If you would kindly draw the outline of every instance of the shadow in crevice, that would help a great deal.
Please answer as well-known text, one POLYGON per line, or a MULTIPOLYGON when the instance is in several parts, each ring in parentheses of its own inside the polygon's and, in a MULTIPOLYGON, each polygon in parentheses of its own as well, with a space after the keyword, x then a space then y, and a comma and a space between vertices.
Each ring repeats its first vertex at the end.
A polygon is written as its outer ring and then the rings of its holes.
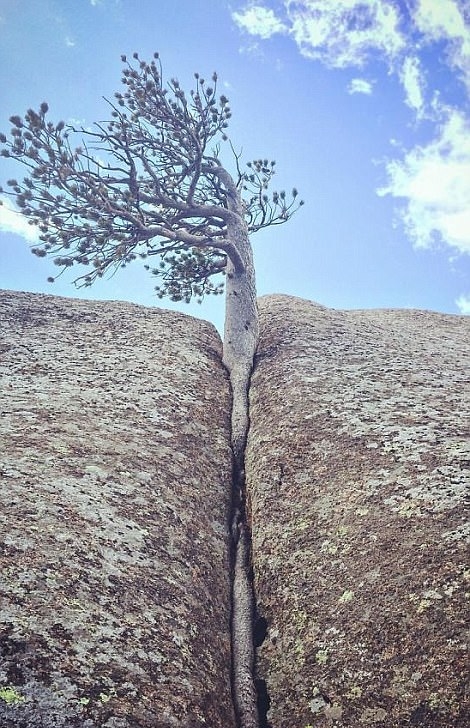
POLYGON ((268 624, 267 619, 259 615, 255 619, 253 631, 253 639, 255 647, 256 648, 260 647, 263 643, 266 637, 267 633, 268 624))
MULTIPOLYGON (((257 703, 259 724, 259 728, 271 728, 267 716, 270 706, 270 700, 266 680, 255 676, 255 686, 257 698, 257 703)), ((267 635, 268 625, 267 619, 260 614, 255 615, 253 630, 253 638, 255 650, 262 645, 267 635)))
POLYGON ((257 695, 257 704, 258 710, 259 728, 271 728, 271 724, 268 722, 267 713, 270 707, 270 700, 267 688, 266 681, 263 679, 255 678, 255 687, 257 695))

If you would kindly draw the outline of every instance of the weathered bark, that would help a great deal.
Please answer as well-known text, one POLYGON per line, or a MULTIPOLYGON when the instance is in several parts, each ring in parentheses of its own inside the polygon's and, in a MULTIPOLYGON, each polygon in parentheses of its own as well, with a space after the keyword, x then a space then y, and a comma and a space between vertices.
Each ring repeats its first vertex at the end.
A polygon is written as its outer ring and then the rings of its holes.
MULTIPOLYGON (((244 270, 237 269, 229 258, 227 269, 226 294, 226 311, 223 353, 223 361, 229 372, 232 392, 231 439, 234 461, 234 505, 242 505, 234 519, 245 518, 244 497, 244 456, 249 424, 248 397, 249 384, 258 337, 258 325, 254 269, 251 248, 246 227, 241 223, 232 231, 232 239, 237 239, 237 247, 244 263, 244 270)), ((249 574, 248 560, 250 548, 249 534, 244 523, 238 523, 234 529, 236 535, 232 601, 232 661, 235 707, 241 728, 256 728, 258 721, 256 697, 254 682, 253 617, 253 589, 249 574)))
POLYGON ((231 421, 232 425, 232 445, 237 466, 242 467, 249 422, 248 407, 248 391, 254 356, 258 340, 258 321, 254 267, 251 248, 245 223, 233 227, 233 237, 237 236, 237 247, 243 260, 244 270, 236 269, 230 258, 227 265, 226 296, 226 306, 223 353, 223 362, 229 371, 233 398, 231 421))
POLYGON ((241 522, 237 524, 238 530, 233 580, 232 623, 232 655, 234 679, 234 699, 236 713, 240 728, 258 728, 257 697, 254 682, 255 657, 253 633, 254 597, 252 584, 249 575, 250 569, 251 546, 249 533, 245 524, 241 522))
POLYGON ((253 588, 249 573, 250 536, 245 524, 244 491, 244 459, 249 423, 248 397, 250 378, 259 335, 255 275, 251 245, 244 216, 242 200, 230 176, 223 169, 220 177, 228 192, 229 209, 236 214, 228 223, 228 238, 236 248, 239 258, 235 260, 228 258, 226 281, 226 307, 223 352, 223 361, 229 373, 232 392, 231 439, 234 461, 234 477, 233 481, 235 514, 233 528, 235 554, 232 596, 232 662, 234 701, 240 728, 256 728, 258 721, 256 693, 254 682, 253 611, 253 588))
POLYGON ((252 250, 247 226, 244 216, 243 201, 230 175, 222 167, 219 171, 219 178, 226 188, 229 209, 234 215, 227 221, 227 238, 237 251, 237 257, 228 255, 226 274, 226 299, 223 356, 223 361, 229 372, 232 389, 233 402, 232 407, 232 443, 237 466, 242 467, 249 421, 248 416, 248 391, 254 356, 259 338, 258 313, 256 299, 256 284, 252 250))

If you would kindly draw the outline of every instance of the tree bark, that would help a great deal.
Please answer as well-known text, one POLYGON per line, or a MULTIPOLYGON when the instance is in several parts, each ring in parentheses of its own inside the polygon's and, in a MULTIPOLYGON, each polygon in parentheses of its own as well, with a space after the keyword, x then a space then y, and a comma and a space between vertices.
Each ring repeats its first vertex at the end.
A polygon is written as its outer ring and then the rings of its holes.
POLYGON ((232 429, 232 443, 236 465, 242 467, 249 421, 248 416, 248 391, 254 356, 259 338, 258 315, 256 300, 256 284, 252 250, 246 223, 243 217, 242 204, 237 191, 237 199, 233 201, 234 211, 239 213, 239 221, 228 223, 228 239, 235 245, 243 265, 243 269, 228 257, 226 272, 226 302, 223 351, 223 362, 229 371, 233 398, 231 425, 232 429))
POLYGON ((257 695, 254 682, 255 656, 253 633, 254 597, 252 583, 249 576, 250 566, 251 546, 249 533, 245 525, 240 522, 237 527, 238 533, 238 539, 236 547, 232 593, 232 663, 234 700, 237 720, 240 728, 258 728, 259 722, 257 703, 257 695))
POLYGON ((234 521, 232 530, 235 554, 232 593, 232 663, 234 700, 239 728, 255 728, 259 725, 254 675, 255 660, 253 636, 254 602, 252 582, 249 575, 251 550, 249 530, 245 522, 244 495, 244 465, 245 449, 249 425, 249 385, 259 334, 255 275, 252 251, 247 225, 244 218, 243 203, 234 183, 228 175, 223 181, 228 193, 229 209, 236 213, 227 224, 228 239, 238 252, 239 260, 228 257, 226 273, 226 304, 223 351, 223 362, 229 371, 232 393, 231 438, 234 461, 234 521))

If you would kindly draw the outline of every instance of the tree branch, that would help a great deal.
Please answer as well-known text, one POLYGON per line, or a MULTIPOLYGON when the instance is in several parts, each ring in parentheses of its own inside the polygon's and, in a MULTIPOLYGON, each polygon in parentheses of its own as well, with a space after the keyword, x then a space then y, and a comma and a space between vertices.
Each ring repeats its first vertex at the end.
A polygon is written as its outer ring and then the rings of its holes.
POLYGON ((230 259, 236 272, 244 272, 242 253, 249 232, 285 222, 297 210, 296 193, 290 202, 283 191, 268 198, 266 191, 274 173, 274 161, 256 160, 248 164, 249 172, 241 172, 238 154, 230 143, 235 159, 236 181, 219 160, 220 143, 227 140, 226 131, 231 114, 227 99, 223 94, 217 99, 217 75, 209 85, 196 73, 196 85, 187 96, 176 79, 163 84, 158 54, 150 63, 142 62, 135 53, 136 64, 122 58, 125 65, 122 78, 124 93, 116 92, 113 102, 107 101, 112 119, 97 124, 93 130, 77 129, 46 120, 48 107, 45 101, 37 112, 29 108, 24 117, 11 116, 11 139, 0 133, 1 156, 13 158, 25 167, 29 175, 21 181, 9 180, 7 193, 14 196, 20 209, 40 231, 40 243, 32 249, 37 256, 53 255, 55 263, 63 269, 77 264, 89 270, 76 280, 84 280, 85 284, 138 258, 161 255, 160 268, 155 270, 168 284, 167 293, 178 298, 219 292, 220 286, 212 284, 209 277, 222 272, 222 262, 230 259), (78 134, 80 145, 73 149, 72 138, 78 134))

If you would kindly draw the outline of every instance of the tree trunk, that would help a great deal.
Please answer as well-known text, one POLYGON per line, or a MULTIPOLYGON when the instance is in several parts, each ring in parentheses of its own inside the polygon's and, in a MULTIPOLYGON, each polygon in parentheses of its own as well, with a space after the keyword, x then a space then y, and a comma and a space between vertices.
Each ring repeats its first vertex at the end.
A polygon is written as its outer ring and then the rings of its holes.
POLYGON ((231 180, 224 180, 228 193, 229 208, 236 213, 236 218, 228 223, 228 240, 236 247, 240 260, 235 262, 228 257, 226 273, 226 305, 223 352, 223 362, 229 371, 232 393, 231 438, 234 461, 234 511, 232 529, 235 553, 232 593, 232 663, 234 701, 239 728, 257 728, 258 722, 257 697, 254 682, 255 658, 253 636, 254 604, 253 586, 249 575, 251 550, 249 530, 245 521, 244 496, 244 465, 245 449, 249 424, 249 385, 259 334, 255 276, 252 251, 241 199, 237 189, 231 180))
POLYGON ((226 303, 223 354, 223 361, 229 372, 233 398, 231 426, 232 430, 232 443, 236 465, 242 467, 249 421, 248 416, 248 396, 249 382, 259 335, 255 275, 252 250, 247 228, 241 207, 241 201, 237 194, 237 200, 233 206, 240 217, 240 221, 228 223, 228 237, 235 246, 243 263, 243 271, 228 258, 226 273, 226 303))
POLYGON ((255 654, 253 634, 254 600, 253 587, 249 576, 251 556, 251 542, 249 533, 244 523, 240 522, 238 526, 238 539, 236 547, 232 592, 232 656, 233 694, 237 720, 239 728, 258 728, 259 724, 257 697, 254 680, 255 662, 255 654))

